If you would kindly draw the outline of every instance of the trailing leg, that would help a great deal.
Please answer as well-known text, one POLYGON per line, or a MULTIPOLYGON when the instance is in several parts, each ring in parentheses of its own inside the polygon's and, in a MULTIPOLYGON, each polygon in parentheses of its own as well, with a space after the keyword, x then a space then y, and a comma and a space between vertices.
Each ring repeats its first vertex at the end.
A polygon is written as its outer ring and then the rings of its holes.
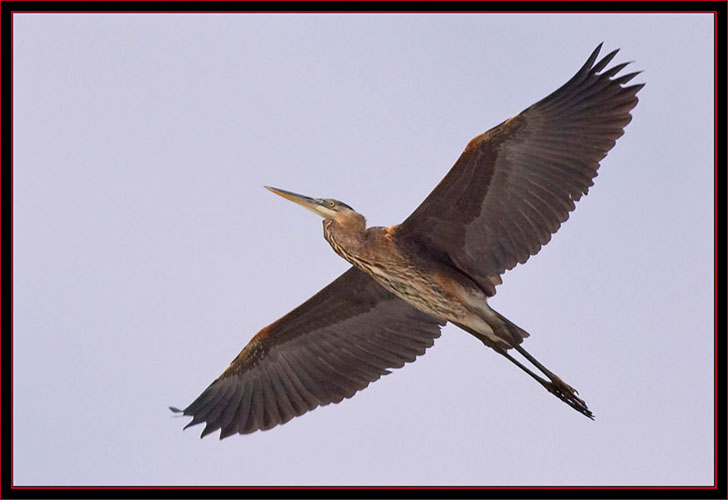
MULTIPOLYGON (((549 370, 523 348, 519 344, 512 347, 549 379, 547 380, 538 375, 518 360, 509 354, 507 349, 500 345, 495 343, 486 336, 463 325, 458 324, 458 326, 477 338, 485 345, 491 348, 503 356, 517 366, 540 384, 547 390, 572 408, 593 420, 594 416, 584 401, 578 397, 578 393, 574 388, 567 384, 558 376, 549 370)), ((509 327, 521 329, 508 321, 509 327)))

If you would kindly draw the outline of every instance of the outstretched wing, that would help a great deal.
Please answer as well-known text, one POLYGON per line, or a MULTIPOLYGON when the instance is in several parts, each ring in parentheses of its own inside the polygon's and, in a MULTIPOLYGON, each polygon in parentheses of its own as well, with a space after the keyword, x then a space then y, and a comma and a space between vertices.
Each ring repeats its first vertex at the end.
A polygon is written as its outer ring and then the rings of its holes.
POLYGON ((222 428, 220 439, 236 433, 244 434, 269 429, 315 408, 350 397, 387 373, 388 369, 401 367, 426 351, 440 334, 440 326, 444 323, 418 311, 377 284, 372 278, 355 268, 352 268, 300 306, 259 332, 225 370, 182 414, 192 416, 193 420, 184 428, 206 421, 202 436, 222 428))
POLYGON ((613 51, 595 64, 601 43, 573 78, 552 94, 513 117, 472 140, 450 171, 418 208, 399 227, 398 235, 449 258, 454 264, 477 280, 491 293, 499 275, 535 254, 547 243, 592 184, 599 165, 631 119, 630 112, 638 102, 636 94, 644 85, 625 86, 638 72, 615 77, 627 64, 620 64, 604 70, 617 52, 613 51))

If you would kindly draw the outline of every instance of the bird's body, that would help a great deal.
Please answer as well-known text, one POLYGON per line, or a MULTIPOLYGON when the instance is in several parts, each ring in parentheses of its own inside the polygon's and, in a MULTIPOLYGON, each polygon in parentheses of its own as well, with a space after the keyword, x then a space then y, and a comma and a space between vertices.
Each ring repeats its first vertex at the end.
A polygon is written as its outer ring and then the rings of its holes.
POLYGON ((504 349, 510 349, 523 338, 509 335, 506 329, 495 329, 490 325, 498 321, 497 316, 487 304, 487 294, 477 283, 455 267, 435 259, 429 252, 417 248, 417 244, 398 231, 398 226, 365 228, 365 218, 353 211, 336 218, 323 221, 324 237, 338 254, 359 269, 374 278, 381 286, 417 309, 436 318, 473 329, 504 349))
POLYGON ((415 211, 398 226, 366 228, 366 219, 347 205, 334 199, 315 199, 274 188, 267 188, 324 218, 324 236, 336 253, 354 266, 300 306, 258 332, 219 377, 184 410, 172 410, 194 417, 188 426, 206 422, 202 436, 221 428, 220 437, 269 429, 317 407, 347 399, 393 369, 413 361, 433 344, 444 324, 452 322, 519 367, 560 400, 589 418, 594 416, 577 392, 532 356, 520 345, 529 334, 487 305, 504 272, 525 261, 547 243, 592 184, 600 163, 628 124, 642 84, 625 86, 637 73, 616 76, 627 64, 606 68, 617 50, 597 61, 600 45, 576 74, 559 89, 522 112, 471 140, 450 171, 415 211), (515 351, 523 357, 538 373, 510 354, 515 351))

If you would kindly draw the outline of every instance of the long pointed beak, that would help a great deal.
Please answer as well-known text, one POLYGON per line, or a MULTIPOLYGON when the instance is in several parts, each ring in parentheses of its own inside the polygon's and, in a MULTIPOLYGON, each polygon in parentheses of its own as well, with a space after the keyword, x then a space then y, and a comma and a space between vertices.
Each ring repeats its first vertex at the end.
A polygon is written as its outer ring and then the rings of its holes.
POLYGON ((313 198, 288 191, 268 186, 263 186, 268 190, 309 210, 320 216, 326 216, 321 210, 324 206, 321 200, 318 200, 313 198))

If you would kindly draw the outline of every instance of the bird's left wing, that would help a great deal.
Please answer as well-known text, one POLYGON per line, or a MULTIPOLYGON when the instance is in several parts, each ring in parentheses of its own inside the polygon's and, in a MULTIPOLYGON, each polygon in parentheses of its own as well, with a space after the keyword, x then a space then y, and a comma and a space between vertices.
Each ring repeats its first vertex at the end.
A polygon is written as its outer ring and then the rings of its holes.
POLYGON ((269 429, 317 407, 338 402, 353 395, 384 375, 389 373, 388 369, 401 367, 425 352, 439 335, 442 322, 420 312, 378 285, 372 278, 353 267, 300 306, 259 332, 215 381, 191 404, 181 412, 194 418, 185 428, 206 421, 202 436, 221 428, 220 439, 236 433, 244 434, 269 429))

